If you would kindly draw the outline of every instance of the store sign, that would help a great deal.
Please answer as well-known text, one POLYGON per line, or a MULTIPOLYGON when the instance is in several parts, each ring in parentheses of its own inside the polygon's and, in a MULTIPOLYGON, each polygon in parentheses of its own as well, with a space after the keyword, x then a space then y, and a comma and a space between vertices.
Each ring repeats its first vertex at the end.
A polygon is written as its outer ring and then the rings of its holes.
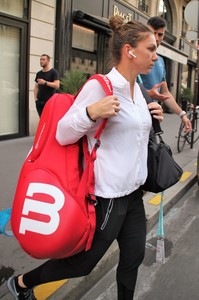
POLYGON ((119 15, 120 16, 124 18, 124 22, 126 23, 130 21, 132 21, 132 14, 128 13, 124 13, 120 11, 118 7, 115 5, 113 7, 113 16, 119 15))

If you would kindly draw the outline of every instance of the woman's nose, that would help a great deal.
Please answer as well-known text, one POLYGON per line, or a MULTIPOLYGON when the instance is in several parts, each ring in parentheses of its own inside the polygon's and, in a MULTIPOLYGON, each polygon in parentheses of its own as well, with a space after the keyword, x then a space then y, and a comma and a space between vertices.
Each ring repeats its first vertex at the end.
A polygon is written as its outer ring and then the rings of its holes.
POLYGON ((153 57, 153 61, 157 61, 158 60, 158 56, 156 52, 155 52, 153 57))

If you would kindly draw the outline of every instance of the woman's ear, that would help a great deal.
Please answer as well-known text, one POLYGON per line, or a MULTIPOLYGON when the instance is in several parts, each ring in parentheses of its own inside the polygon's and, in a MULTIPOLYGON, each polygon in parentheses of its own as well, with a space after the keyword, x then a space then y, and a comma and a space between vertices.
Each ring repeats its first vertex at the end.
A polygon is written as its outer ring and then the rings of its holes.
POLYGON ((127 43, 124 47, 124 50, 126 54, 130 59, 135 58, 136 58, 136 55, 133 53, 134 49, 128 44, 127 43))

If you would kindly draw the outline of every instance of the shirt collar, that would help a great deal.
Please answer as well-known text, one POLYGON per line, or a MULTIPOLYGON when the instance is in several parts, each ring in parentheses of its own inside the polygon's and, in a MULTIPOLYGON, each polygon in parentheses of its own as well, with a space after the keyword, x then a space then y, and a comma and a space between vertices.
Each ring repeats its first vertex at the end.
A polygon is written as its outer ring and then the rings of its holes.
POLYGON ((130 82, 125 79, 117 70, 114 66, 111 71, 107 74, 107 77, 111 80, 114 90, 114 88, 120 91, 120 93, 121 93, 128 98, 131 98, 130 89, 130 82))

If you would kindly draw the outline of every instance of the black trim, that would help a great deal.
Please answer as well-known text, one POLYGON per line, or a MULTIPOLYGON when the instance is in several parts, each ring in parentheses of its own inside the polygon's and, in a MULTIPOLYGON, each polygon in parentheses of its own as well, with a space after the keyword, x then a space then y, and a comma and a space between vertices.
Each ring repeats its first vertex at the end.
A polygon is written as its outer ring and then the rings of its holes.
POLYGON ((109 24, 104 21, 101 20, 93 16, 87 14, 79 10, 73 12, 73 20, 77 23, 88 26, 93 29, 103 31, 107 33, 111 33, 112 31, 109 26, 109 24))
POLYGON ((167 31, 165 32, 164 41, 171 45, 173 45, 176 40, 176 37, 169 32, 167 31))
POLYGON ((70 69, 70 61, 72 53, 72 0, 57 0, 56 3, 56 25, 55 46, 55 65, 54 63, 55 68, 59 71, 60 77, 63 77, 65 71, 70 69))

